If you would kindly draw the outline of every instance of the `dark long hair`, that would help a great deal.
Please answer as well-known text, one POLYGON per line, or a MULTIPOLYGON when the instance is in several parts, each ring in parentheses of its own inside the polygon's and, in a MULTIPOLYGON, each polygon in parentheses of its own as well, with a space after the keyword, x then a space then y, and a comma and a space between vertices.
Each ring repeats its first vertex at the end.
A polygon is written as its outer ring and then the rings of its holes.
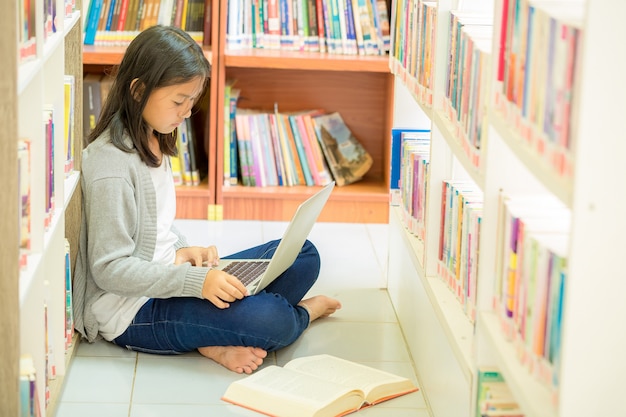
MULTIPOLYGON (((188 82, 198 77, 203 78, 205 88, 210 76, 211 68, 200 46, 184 31, 176 27, 159 25, 148 28, 137 35, 128 47, 116 72, 114 80, 96 126, 87 139, 88 144, 97 139, 105 130, 109 129, 112 143, 125 152, 137 152, 144 163, 153 167, 159 166, 160 160, 149 148, 148 126, 142 115, 148 99, 154 89, 188 82), (125 132, 129 135, 133 143, 131 148, 123 140, 125 132)), ((154 131, 162 153, 168 155, 176 155, 176 130, 169 134, 164 134, 154 131)))

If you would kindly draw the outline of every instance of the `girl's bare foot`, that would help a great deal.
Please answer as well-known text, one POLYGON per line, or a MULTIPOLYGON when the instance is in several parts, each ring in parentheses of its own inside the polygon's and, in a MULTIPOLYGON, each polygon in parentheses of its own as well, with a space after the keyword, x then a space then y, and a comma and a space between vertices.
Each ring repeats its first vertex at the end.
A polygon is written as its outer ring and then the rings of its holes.
POLYGON ((250 374, 255 370, 263 363, 263 359, 267 356, 267 352, 261 348, 238 346, 209 346, 197 349, 202 355, 213 360, 228 369, 239 374, 243 373, 250 374))
POLYGON ((303 307, 309 312, 310 320, 311 322, 319 318, 326 317, 332 314, 337 310, 341 308, 341 304, 338 300, 322 295, 318 295, 302 301, 298 304, 303 307))

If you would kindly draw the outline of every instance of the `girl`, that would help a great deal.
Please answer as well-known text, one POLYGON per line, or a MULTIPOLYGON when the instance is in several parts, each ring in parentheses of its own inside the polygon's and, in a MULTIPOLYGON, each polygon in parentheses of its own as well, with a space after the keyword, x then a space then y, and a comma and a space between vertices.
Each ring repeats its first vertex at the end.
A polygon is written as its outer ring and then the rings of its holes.
MULTIPOLYGON (((331 314, 341 307, 337 300, 322 296, 301 300, 317 279, 320 266, 319 254, 311 242, 306 241, 295 263, 262 293, 250 296, 237 278, 222 271, 211 269, 219 260, 217 248, 190 246, 174 225, 176 200, 169 158, 176 153, 176 129, 191 113, 192 108, 204 92, 210 73, 210 66, 201 49, 187 33, 175 27, 154 26, 140 33, 130 44, 121 63, 96 127, 87 139, 88 145, 83 152, 82 171, 83 211, 78 255, 74 280, 75 327, 90 343, 100 337, 131 350, 163 354, 176 354, 195 350, 235 372, 249 374, 260 366, 268 352, 282 348, 295 341, 313 320, 331 314)), ((270 258, 279 242, 273 241, 230 256, 240 258, 270 258)))

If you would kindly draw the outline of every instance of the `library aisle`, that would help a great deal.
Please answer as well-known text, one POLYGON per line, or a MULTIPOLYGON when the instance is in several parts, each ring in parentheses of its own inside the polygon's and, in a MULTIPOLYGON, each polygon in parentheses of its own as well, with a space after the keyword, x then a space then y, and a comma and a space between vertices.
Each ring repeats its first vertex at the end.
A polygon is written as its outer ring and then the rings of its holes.
MULTIPOLYGON (((331 317, 314 322, 298 341, 268 358, 265 363, 282 365, 293 358, 322 353, 328 353, 411 378, 419 386, 412 362, 392 306, 387 294, 385 277, 388 241, 388 226, 384 224, 317 223, 309 237, 318 247, 322 258, 322 269, 319 279, 310 294, 326 294, 342 300, 343 308, 331 317)), ((214 415, 225 416, 256 416, 260 414, 220 401, 221 396, 230 382, 242 377, 195 353, 178 356, 158 356, 129 352, 103 341, 91 345, 81 344, 71 365, 57 413, 57 417, 157 417, 214 415)), ((211 222, 192 220, 178 220, 177 225, 189 238, 190 243, 201 245, 216 244, 221 254, 225 255, 281 236, 287 222, 235 221, 211 222), (246 236, 238 240, 234 236, 246 236)), ((366 417, 431 417, 423 392, 419 390, 354 414, 366 417)))

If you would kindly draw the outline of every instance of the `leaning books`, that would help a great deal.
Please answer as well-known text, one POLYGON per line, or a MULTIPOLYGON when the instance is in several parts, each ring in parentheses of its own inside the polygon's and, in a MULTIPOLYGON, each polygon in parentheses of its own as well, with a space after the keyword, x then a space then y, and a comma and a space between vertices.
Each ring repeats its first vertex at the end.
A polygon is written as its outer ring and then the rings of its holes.
POLYGON ((320 144, 329 167, 337 185, 340 186, 349 184, 360 180, 368 171, 372 165, 373 161, 371 156, 358 141, 344 122, 340 114, 336 112, 329 114, 325 114, 313 117, 316 133, 320 144))
POLYGON ((419 390, 411 380, 373 368, 329 355, 317 355, 294 359, 283 367, 267 366, 253 374, 232 383, 227 389, 222 400, 271 416, 282 417, 331 417, 342 416, 396 397, 419 390))

